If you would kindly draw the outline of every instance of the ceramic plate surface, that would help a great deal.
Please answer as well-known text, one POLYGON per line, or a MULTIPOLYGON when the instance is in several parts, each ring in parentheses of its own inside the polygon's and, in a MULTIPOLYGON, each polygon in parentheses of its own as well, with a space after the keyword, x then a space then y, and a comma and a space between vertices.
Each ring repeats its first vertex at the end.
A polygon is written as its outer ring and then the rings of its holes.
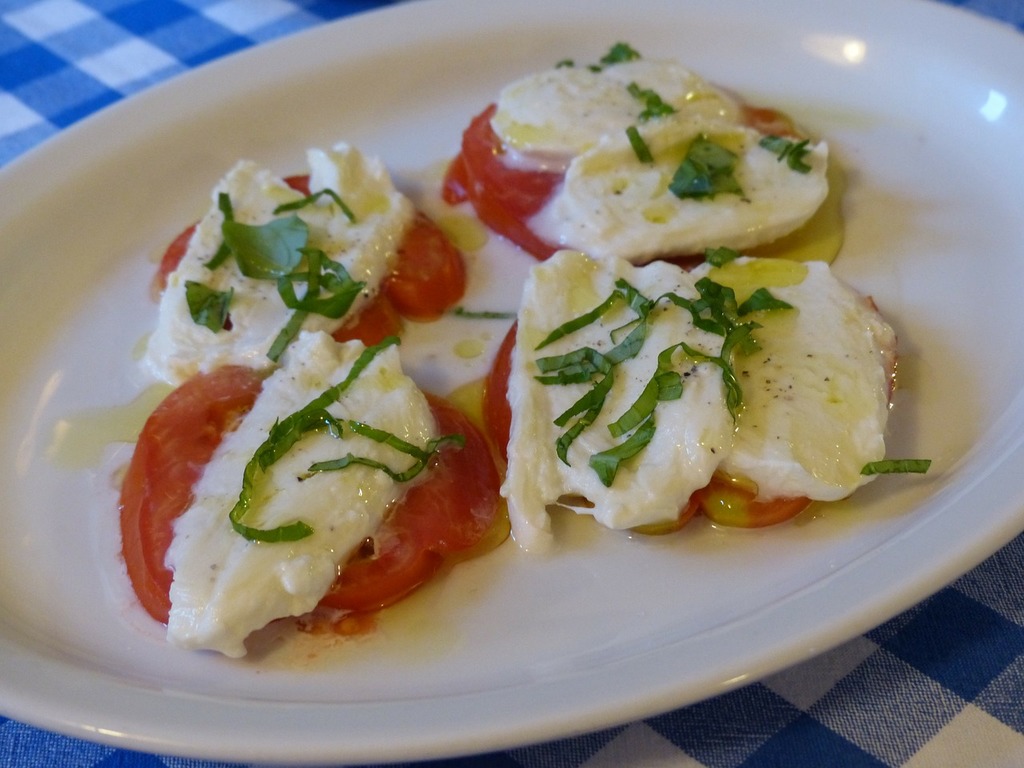
MULTIPOLYGON (((628 721, 724 692, 855 637, 943 586, 1024 529, 1024 345, 1019 293, 1024 281, 1024 232, 1018 220, 1024 193, 1024 40, 1012 31, 936 4, 869 0, 843 7, 806 0, 753 4, 735 0, 474 3, 469 0, 427 0, 341 21, 220 61, 117 105, 52 140, 0 172, 0 481, 4 537, 0 538, 0 699, 5 715, 65 733, 141 750, 256 762, 376 761, 425 758, 509 747, 628 721), (150 405, 136 350, 156 319, 148 288, 157 255, 181 227, 200 214, 214 182, 241 156, 287 173, 303 169, 305 148, 346 140, 384 158, 404 186, 430 205, 431 190, 467 123, 510 80, 568 57, 593 62, 620 39, 651 57, 673 57, 755 102, 781 107, 825 139, 848 172, 845 243, 835 270, 874 299, 900 333, 900 382, 891 422, 889 455, 933 458, 926 478, 882 478, 846 501, 774 529, 726 532, 698 523, 671 537, 643 538, 600 532, 585 521, 559 520, 557 552, 539 559, 510 545, 465 564, 382 619, 376 633, 355 641, 262 637, 245 662, 176 651, 133 603, 118 563, 115 476, 130 454, 131 427, 150 405)), ((507 325, 453 318, 414 331, 405 345, 409 368, 425 387, 445 393, 481 376, 507 325)), ((470 308, 513 309, 529 260, 492 240, 473 262, 470 308)))

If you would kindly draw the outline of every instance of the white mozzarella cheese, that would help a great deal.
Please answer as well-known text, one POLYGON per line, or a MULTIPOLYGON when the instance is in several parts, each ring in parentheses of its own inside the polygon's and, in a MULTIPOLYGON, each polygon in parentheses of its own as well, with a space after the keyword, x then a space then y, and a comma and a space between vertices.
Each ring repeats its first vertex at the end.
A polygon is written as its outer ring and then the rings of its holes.
POLYGON ((491 126, 511 152, 510 160, 523 166, 563 170, 571 159, 596 145, 604 136, 622 134, 628 126, 636 124, 644 103, 629 91, 629 85, 653 91, 681 115, 738 121, 740 110, 735 100, 676 62, 640 59, 604 67, 598 70, 583 66, 559 67, 527 76, 506 86, 500 93, 491 126))
POLYGON ((660 261, 638 268, 621 259, 591 259, 577 252, 563 251, 532 269, 523 294, 508 390, 512 416, 508 471, 501 493, 507 498, 514 538, 524 549, 542 549, 551 541, 550 505, 569 506, 613 529, 674 521, 693 491, 703 487, 716 471, 756 486, 759 500, 799 496, 826 502, 846 497, 871 478, 860 473, 865 464, 885 457, 884 437, 895 361, 896 335, 870 302, 833 276, 826 263, 742 258, 721 267, 702 266, 690 273, 660 261), (546 385, 537 381, 537 359, 589 345, 604 352, 628 331, 631 314, 622 308, 538 351, 536 347, 553 329, 588 312, 612 292, 616 279, 624 279, 650 300, 671 292, 685 298, 696 297, 695 284, 704 277, 733 289, 740 305, 759 287, 792 308, 756 311, 737 320, 755 322, 756 352, 735 351, 730 362, 743 394, 734 418, 728 409, 721 370, 715 364, 688 364, 680 354, 672 359, 684 382, 682 398, 660 402, 654 413, 656 429, 649 445, 622 465, 608 488, 588 465, 589 457, 615 444, 606 427, 634 402, 656 368, 659 352, 682 341, 710 356, 720 353, 723 338, 695 328, 690 313, 662 300, 640 354, 616 367, 614 385, 599 418, 571 445, 567 465, 556 456, 555 443, 565 430, 553 421, 587 391, 588 385, 546 385))
MULTIPOLYGON (((170 276, 161 298, 157 326, 148 343, 144 361, 155 376, 177 385, 194 374, 231 363, 264 369, 272 364, 266 353, 293 313, 281 300, 274 280, 262 280, 244 276, 232 258, 211 271, 206 265, 222 245, 221 227, 224 216, 217 203, 220 193, 228 193, 236 222, 259 226, 275 218, 274 208, 302 198, 280 178, 248 161, 241 161, 213 189, 211 207, 199 223, 180 264, 170 276), (187 281, 199 282, 218 292, 234 291, 229 305, 230 327, 215 332, 193 321, 186 298, 187 281)), ((308 246, 321 249, 331 259, 342 264, 354 280, 366 282, 345 318, 335 319, 311 313, 302 324, 305 330, 333 331, 354 317, 376 292, 393 265, 397 247, 414 214, 411 202, 396 190, 383 164, 343 143, 328 151, 309 150, 310 191, 333 190, 356 216, 354 222, 327 195, 295 212, 309 227, 308 246)))
POLYGON ((634 316, 621 305, 596 323, 537 352, 535 348, 551 330, 591 310, 610 294, 621 277, 651 299, 669 290, 691 299, 697 296, 691 275, 662 261, 639 269, 622 260, 600 263, 577 252, 563 251, 532 269, 526 284, 518 317, 518 329, 508 394, 513 416, 508 471, 501 493, 507 498, 513 536, 524 549, 543 549, 551 539, 548 505, 561 503, 615 530, 675 520, 692 492, 707 484, 731 436, 732 420, 725 405, 721 375, 716 367, 698 366, 687 376, 682 398, 661 403, 656 414, 657 428, 640 461, 627 462, 619 470, 611 487, 605 487, 588 463, 591 456, 623 441, 611 437, 607 426, 631 406, 655 372, 658 353, 682 340, 712 355, 720 352, 721 338, 695 328, 689 313, 673 305, 663 305, 639 356, 616 367, 613 387, 597 420, 572 443, 566 465, 557 456, 553 446, 564 430, 552 421, 586 392, 590 385, 545 385, 537 382, 537 357, 562 354, 585 345, 608 352, 611 332, 634 316))
POLYGON ((808 173, 795 172, 773 152, 759 145, 761 134, 752 129, 700 119, 688 120, 664 119, 647 124, 639 129, 655 160, 641 163, 624 132, 610 134, 572 161, 563 183, 545 207, 531 220, 531 227, 543 240, 581 250, 596 258, 622 257, 639 264, 660 256, 699 254, 709 247, 727 246, 739 250, 770 242, 798 228, 812 216, 827 196, 827 146, 824 142, 811 146, 804 160, 811 167, 808 173), (723 193, 704 199, 680 198, 670 190, 670 183, 691 142, 703 135, 738 156, 734 176, 743 194, 723 193))
MULTIPOLYGON (((196 486, 194 502, 175 524, 174 538, 167 554, 167 566, 174 571, 167 639, 185 649, 211 649, 235 657, 245 654, 245 637, 277 618, 304 614, 314 608, 351 552, 378 528, 387 511, 406 490, 381 471, 363 466, 318 473, 300 480, 313 462, 340 458, 349 453, 381 461, 399 470, 411 464, 409 457, 346 429, 341 440, 324 433, 309 433, 262 476, 247 524, 269 529, 301 519, 314 529, 312 536, 292 542, 253 543, 232 529, 227 515, 239 497, 243 469, 276 421, 296 412, 328 388, 342 382, 365 347, 357 341, 339 345, 324 333, 302 333, 285 354, 283 365, 268 378, 250 413, 221 443, 196 486)), ((395 346, 380 352, 329 412, 340 420, 355 419, 392 433, 421 447, 436 436, 436 426, 424 395, 402 371, 395 346)))
POLYGON ((792 305, 797 311, 761 312, 754 319, 763 326, 756 333, 761 349, 750 356, 736 356, 735 367, 743 389, 743 406, 739 414, 731 452, 723 457, 722 472, 754 482, 760 499, 801 496, 825 502, 844 498, 873 477, 860 474, 865 464, 885 458, 884 439, 896 352, 896 333, 870 302, 837 279, 824 263, 742 258, 719 268, 700 268, 697 273, 734 288, 741 303, 756 287, 767 287, 775 297, 792 305))

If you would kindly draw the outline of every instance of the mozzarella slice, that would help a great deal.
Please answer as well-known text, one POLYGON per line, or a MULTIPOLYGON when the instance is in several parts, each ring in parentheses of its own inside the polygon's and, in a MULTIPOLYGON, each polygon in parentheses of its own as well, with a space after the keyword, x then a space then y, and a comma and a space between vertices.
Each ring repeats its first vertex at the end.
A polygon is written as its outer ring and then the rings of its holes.
POLYGON ((655 161, 640 162, 624 131, 606 135, 599 143, 572 161, 563 184, 544 208, 531 221, 531 227, 543 240, 581 250, 596 258, 622 257, 639 264, 660 256, 700 254, 709 247, 727 246, 739 250, 772 241, 798 228, 812 216, 827 196, 827 144, 812 145, 804 159, 811 169, 808 173, 795 172, 773 152, 759 145, 761 134, 749 128, 701 119, 682 120, 667 118, 650 122, 639 129, 655 161), (721 193, 707 199, 679 198, 669 186, 691 143, 701 135, 738 155, 734 176, 743 194, 721 193))
POLYGON ((860 474, 865 464, 885 458, 884 438, 896 355, 896 334, 871 303, 838 280, 824 263, 741 258, 720 268, 701 267, 696 273, 733 288, 742 303, 756 287, 767 286, 773 296, 794 306, 796 311, 760 312, 753 318, 763 326, 755 333, 762 349, 749 356, 737 356, 734 365, 744 391, 731 451, 722 459, 722 472, 756 483, 759 498, 801 497, 830 502, 847 496, 873 477, 860 474))
MULTIPOLYGON (((304 614, 314 608, 351 552, 378 528, 388 509, 403 495, 408 484, 397 484, 381 471, 359 465, 302 478, 311 464, 351 454, 368 457, 402 470, 412 462, 406 455, 345 429, 343 440, 321 433, 308 433, 260 479, 253 509, 245 523, 267 529, 302 519, 314 529, 313 535, 293 542, 254 543, 233 531, 227 515, 239 497, 243 469, 276 421, 296 412, 328 388, 342 382, 365 347, 359 342, 337 343, 324 333, 302 333, 286 353, 281 367, 268 378, 252 409, 236 430, 225 436, 196 486, 194 502, 177 521, 166 561, 174 573, 167 639, 185 649, 212 649, 234 658, 245 654, 245 637, 277 618, 304 614)), ((421 447, 436 436, 436 426, 423 394, 401 369, 396 346, 382 350, 329 412, 340 420, 355 419, 389 432, 421 447)))
MULTIPOLYGON (((157 326, 148 343, 144 361, 156 376, 176 385, 198 372, 233 363, 262 369, 273 364, 266 356, 276 336, 293 314, 279 297, 275 280, 261 280, 243 276, 233 258, 211 271, 206 265, 222 245, 221 226, 224 218, 217 201, 222 191, 230 196, 235 221, 256 226, 276 218, 274 208, 301 199, 301 195, 286 185, 283 179, 249 161, 241 161, 213 189, 211 207, 199 223, 180 264, 170 276, 161 298, 157 326), (185 283, 192 280, 220 292, 234 291, 229 307, 230 327, 216 332, 194 322, 187 303, 185 283)), ((309 150, 310 191, 333 190, 355 214, 354 223, 327 195, 295 212, 309 227, 309 246, 323 250, 327 257, 342 264, 354 280, 366 282, 363 290, 344 318, 334 319, 311 313, 303 323, 303 329, 332 332, 357 314, 374 295, 392 267, 398 245, 414 214, 412 203, 395 188, 383 164, 345 143, 328 150, 309 150)), ((296 288, 301 296, 304 285, 296 288)))
POLYGON ((717 368, 698 366, 688 372, 682 398, 659 404, 656 416, 657 428, 641 459, 623 464, 610 487, 606 487, 588 464, 590 457, 623 441, 612 437, 607 426, 623 414, 638 397, 656 369, 658 353, 682 340, 712 355, 720 352, 721 338, 695 328, 688 312, 670 304, 662 305, 639 356, 616 367, 614 385, 597 420, 572 443, 566 465, 555 455, 554 444, 565 430, 552 422, 590 389, 588 384, 544 385, 537 381, 537 357, 563 354, 586 345, 607 353, 613 331, 636 316, 621 305, 593 324, 537 352, 536 347, 551 330, 593 309, 614 291, 616 280, 624 279, 651 299, 669 291, 695 299, 694 279, 684 271, 661 261, 639 269, 622 260, 599 262, 577 252, 563 251, 533 268, 527 280, 518 317, 518 330, 507 395, 513 412, 507 476, 501 492, 507 498, 513 536, 521 547, 530 550, 546 548, 552 536, 547 506, 561 502, 609 527, 619 529, 674 520, 692 492, 706 485, 730 441, 733 422, 725 404, 722 378, 717 368))
POLYGON ((824 263, 742 258, 716 268, 704 265, 690 273, 660 261, 639 268, 621 259, 592 259, 577 252, 562 251, 532 269, 523 294, 508 389, 512 418, 507 478, 503 486, 515 540, 526 550, 540 550, 551 544, 550 505, 559 504, 590 515, 606 527, 617 529, 674 521, 692 493, 707 484, 716 470, 756 485, 759 500, 796 496, 829 502, 847 496, 873 478, 860 474, 865 464, 885 457, 884 439, 895 358, 895 333, 868 301, 836 278, 824 263), (663 298, 652 313, 648 334, 640 353, 614 367, 614 383, 599 417, 572 444, 564 464, 556 454, 556 442, 567 428, 553 422, 589 390, 591 384, 552 385, 539 382, 538 358, 565 354, 586 345, 605 353, 631 329, 630 320, 637 317, 621 303, 614 311, 541 349, 536 348, 551 331, 599 306, 622 278, 650 300, 670 293, 692 300, 703 277, 733 290, 740 305, 760 287, 790 305, 790 309, 756 310, 736 321, 758 323, 753 335, 760 349, 733 352, 730 365, 742 391, 740 407, 730 414, 720 367, 675 353, 671 361, 684 380, 681 398, 659 402, 654 412, 655 432, 645 448, 624 462, 609 487, 588 464, 590 457, 624 440, 612 438, 607 427, 634 403, 656 369, 660 352, 683 342, 712 358, 720 354, 723 338, 694 327, 691 314, 663 298))
POLYGON ((542 167, 562 171, 571 159, 595 146, 604 136, 622 134, 628 126, 636 124, 645 103, 629 91, 630 85, 654 92, 681 115, 739 120, 739 107, 734 100, 676 62, 640 59, 604 67, 598 70, 580 66, 558 67, 528 76, 510 84, 501 91, 491 125, 511 153, 510 161, 526 167, 542 167))

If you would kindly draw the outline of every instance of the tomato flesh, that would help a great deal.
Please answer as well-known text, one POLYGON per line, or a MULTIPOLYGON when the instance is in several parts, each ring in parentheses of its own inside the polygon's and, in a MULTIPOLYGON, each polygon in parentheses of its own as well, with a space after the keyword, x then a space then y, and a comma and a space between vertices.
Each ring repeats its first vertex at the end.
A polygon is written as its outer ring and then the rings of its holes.
POLYGON ((483 392, 483 414, 485 429, 502 458, 507 462, 507 452, 510 436, 512 413, 507 397, 512 355, 515 344, 517 325, 513 323, 498 349, 494 361, 485 378, 483 392))
POLYGON ((460 153, 449 167, 442 191, 445 201, 452 204, 469 200, 481 221, 493 231, 509 240, 541 261, 549 257, 559 248, 537 236, 529 227, 529 219, 543 207, 564 177, 561 173, 518 169, 507 166, 501 159, 504 151, 500 140, 491 127, 490 120, 497 108, 492 104, 473 119, 463 135, 460 153))
POLYGON ((375 535, 375 552, 357 551, 347 562, 335 583, 321 602, 321 606, 356 611, 375 610, 394 603, 430 579, 450 556, 476 546, 500 520, 500 477, 490 455, 486 440, 465 415, 443 400, 427 395, 441 434, 459 433, 466 437, 463 449, 443 449, 431 470, 430 478, 410 489, 375 535))
POLYGON ((193 501, 192 490, 225 432, 233 429, 242 415, 250 410, 262 386, 262 376, 250 369, 234 365, 196 376, 172 392, 153 412, 143 427, 122 485, 119 505, 123 555, 134 591, 149 614, 159 621, 166 622, 170 604, 169 595, 172 573, 163 562, 173 536, 173 523, 193 501))
POLYGON ((767 500, 757 500, 755 491, 734 480, 716 475, 708 485, 695 493, 701 511, 708 519, 717 524, 732 527, 754 528, 775 525, 786 521, 796 516, 810 505, 810 499, 803 497, 790 497, 767 500))
POLYGON ((381 288, 399 314, 411 320, 422 321, 435 321, 462 298, 466 287, 466 272, 462 255, 436 223, 422 213, 418 213, 399 247, 396 266, 381 288))

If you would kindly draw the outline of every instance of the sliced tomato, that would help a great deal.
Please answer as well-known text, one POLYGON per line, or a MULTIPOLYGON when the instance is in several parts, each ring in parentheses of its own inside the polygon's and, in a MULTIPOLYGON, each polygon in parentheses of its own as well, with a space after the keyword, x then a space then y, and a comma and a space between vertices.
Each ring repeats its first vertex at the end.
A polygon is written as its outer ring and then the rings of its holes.
POLYGON ((517 324, 513 324, 498 349, 494 360, 484 380, 482 403, 484 424, 488 435, 502 457, 507 463, 507 450, 510 437, 512 413, 507 397, 512 355, 515 344, 517 324))
POLYGON ((342 342, 357 339, 370 346, 378 343, 388 336, 399 335, 403 326, 402 318, 386 294, 379 292, 375 298, 362 308, 355 318, 336 330, 332 335, 335 340, 342 342))
POLYGON ((773 108, 759 107, 746 104, 741 104, 741 110, 744 123, 750 127, 765 135, 772 135, 793 138, 805 138, 796 126, 794 121, 786 114, 773 108))
POLYGON ((483 223, 496 233, 506 238, 540 260, 546 259, 556 251, 557 247, 539 238, 529 227, 528 220, 543 207, 563 178, 561 173, 518 169, 506 165, 502 159, 504 149, 490 122, 497 106, 492 104, 472 120, 463 135, 460 153, 449 167, 442 191, 445 200, 451 204, 468 200, 483 223))
MULTIPOLYGON (((163 564, 173 536, 173 523, 192 503, 192 490, 221 439, 251 407, 262 386, 261 375, 243 367, 227 367, 192 378, 169 395, 148 419, 140 435, 122 487, 120 502, 120 522, 123 554, 134 591, 148 613, 160 622, 167 622, 172 572, 163 564)), ((499 528, 494 544, 500 542, 500 479, 484 438, 461 412, 440 398, 428 398, 441 432, 465 434, 465 448, 444 448, 428 479, 411 489, 376 537, 378 554, 371 558, 355 555, 326 600, 328 607, 368 610, 392 603, 431 577, 448 557, 471 548, 499 528)))
POLYGON ((753 528, 771 526, 793 518, 809 506, 812 501, 803 497, 790 497, 761 501, 756 499, 756 491, 748 487, 744 483, 719 475, 715 475, 709 485, 694 494, 703 514, 713 522, 723 526, 753 528))
POLYGON ((177 268, 186 252, 191 238, 197 225, 193 224, 184 229, 169 245, 162 256, 155 278, 154 283, 157 293, 161 292, 166 288, 168 276, 177 268))
POLYGON ((399 247, 396 267, 384 282, 382 289, 399 313, 406 318, 421 321, 435 321, 463 297, 466 287, 466 271, 462 255, 439 226, 423 213, 418 213, 399 247))
POLYGON ((477 546, 501 523, 499 487, 500 477, 490 455, 486 440, 465 415, 442 399, 427 395, 441 434, 459 433, 465 436, 464 448, 443 448, 428 479, 410 489, 374 537, 374 545, 356 552, 344 567, 338 579, 321 602, 321 606, 356 611, 375 610, 394 603, 430 579, 449 557, 477 546))
POLYGON ((172 574, 163 562, 173 536, 173 521, 191 505, 193 487, 222 438, 251 407, 262 386, 263 377, 248 368, 232 366, 194 377, 170 394, 153 412, 143 427, 122 485, 119 508, 123 555, 134 591, 147 612, 159 621, 166 622, 170 605, 169 594, 172 574))

